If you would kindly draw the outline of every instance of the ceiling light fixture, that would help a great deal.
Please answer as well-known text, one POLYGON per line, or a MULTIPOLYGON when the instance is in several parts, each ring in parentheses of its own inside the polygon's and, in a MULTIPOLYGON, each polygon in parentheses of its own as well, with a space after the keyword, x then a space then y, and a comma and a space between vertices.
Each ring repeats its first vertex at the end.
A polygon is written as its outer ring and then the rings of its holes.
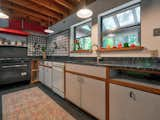
POLYGON ((48 28, 49 29, 45 29, 44 32, 47 33, 51 34, 55 32, 54 31, 48 28))
POLYGON ((3 19, 9 19, 9 16, 4 13, 0 10, 0 18, 3 19))
POLYGON ((87 0, 81 0, 80 3, 81 9, 78 10, 76 14, 79 18, 85 19, 91 17, 93 15, 93 11, 85 6, 87 6, 87 0))
POLYGON ((93 15, 93 11, 91 9, 85 8, 80 9, 77 13, 77 16, 80 18, 85 19, 91 17, 93 15))
MULTIPOLYGON (((49 34, 53 34, 55 32, 51 29, 49 28, 51 27, 48 27, 48 28, 44 30, 44 32, 49 34)), ((50 18, 49 16, 48 22, 48 26, 51 26, 50 25, 50 18)))

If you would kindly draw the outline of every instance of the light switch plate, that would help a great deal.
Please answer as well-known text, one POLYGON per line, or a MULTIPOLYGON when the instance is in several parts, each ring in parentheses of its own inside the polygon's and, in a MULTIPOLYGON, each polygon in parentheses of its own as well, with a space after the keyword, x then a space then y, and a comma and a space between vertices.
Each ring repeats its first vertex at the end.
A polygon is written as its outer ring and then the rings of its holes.
POLYGON ((154 32, 154 36, 160 36, 160 28, 156 28, 152 31, 154 32))

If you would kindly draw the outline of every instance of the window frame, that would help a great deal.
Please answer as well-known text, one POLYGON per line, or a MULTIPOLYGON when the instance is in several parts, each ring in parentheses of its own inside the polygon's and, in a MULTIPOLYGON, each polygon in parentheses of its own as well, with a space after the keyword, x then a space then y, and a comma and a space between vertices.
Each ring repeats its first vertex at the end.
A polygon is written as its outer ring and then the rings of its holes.
MULTIPOLYGON (((71 30, 70 37, 71 35, 70 40, 70 50, 71 52, 75 50, 73 48, 74 46, 73 47, 74 44, 75 37, 77 40, 76 35, 76 27, 84 25, 91 22, 91 34, 87 36, 77 38, 80 39, 78 38, 90 37, 88 36, 92 37, 92 18, 90 18, 88 19, 73 25, 69 28, 71 29, 70 32, 71 30)), ((85 50, 84 49, 84 51, 85 51, 85 50)))
MULTIPOLYGON (((102 48, 103 36, 104 32, 103 31, 103 18, 108 17, 114 17, 118 14, 125 12, 125 11, 134 9, 139 6, 140 8, 141 6, 141 0, 134 0, 129 2, 128 2, 125 4, 124 4, 112 9, 98 15, 98 32, 99 44, 102 48)), ((128 25, 124 27, 121 27, 119 23, 117 27, 119 27, 115 30, 111 30, 105 33, 107 34, 111 33, 115 33, 119 31, 124 31, 128 29, 137 28, 139 28, 139 34, 138 32, 139 39, 139 43, 141 47, 141 13, 140 15, 140 23, 137 22, 139 21, 134 21, 138 24, 135 25, 131 24, 132 25, 128 25)), ((133 12, 133 17, 135 17, 134 14, 133 12)), ((116 17, 117 19, 118 21, 118 17, 116 17)), ((118 24, 116 23, 115 23, 116 25, 118 24)), ((136 11, 135 9, 134 11, 136 11)))

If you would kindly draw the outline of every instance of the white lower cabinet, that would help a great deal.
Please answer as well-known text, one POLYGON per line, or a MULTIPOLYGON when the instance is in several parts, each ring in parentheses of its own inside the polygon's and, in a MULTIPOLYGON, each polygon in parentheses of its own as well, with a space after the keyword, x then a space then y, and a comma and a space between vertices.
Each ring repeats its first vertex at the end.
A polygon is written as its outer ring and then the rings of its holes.
POLYGON ((105 120, 105 106, 106 108, 105 103, 106 102, 105 95, 105 82, 103 81, 92 79, 93 78, 82 77, 81 92, 81 107, 85 110, 89 112, 89 113, 93 115, 97 118, 101 120, 105 120))
POLYGON ((46 86, 49 86, 47 87, 52 88, 52 68, 48 68, 47 66, 45 74, 45 79, 46 81, 45 82, 46 86))
POLYGON ((43 66, 39 66, 39 77, 38 77, 40 82, 42 82, 43 84, 44 78, 44 67, 43 66))
POLYGON ((105 120, 105 82, 94 79, 81 76, 69 73, 67 73, 66 76, 66 98, 72 102, 86 111, 94 116, 100 120, 105 120))
POLYGON ((64 66, 60 67, 61 66, 53 66, 52 69, 52 81, 53 79, 52 84, 52 90, 59 95, 64 98, 64 66))
POLYGON ((81 101, 80 98, 81 100, 80 94, 80 92, 81 88, 80 90, 81 85, 80 87, 80 81, 78 79, 78 75, 70 74, 71 73, 66 73, 66 98, 76 105, 80 107, 80 103, 81 101))
POLYGON ((137 90, 134 89, 121 86, 112 84, 110 84, 110 120, 160 120, 160 95, 158 95, 137 90))

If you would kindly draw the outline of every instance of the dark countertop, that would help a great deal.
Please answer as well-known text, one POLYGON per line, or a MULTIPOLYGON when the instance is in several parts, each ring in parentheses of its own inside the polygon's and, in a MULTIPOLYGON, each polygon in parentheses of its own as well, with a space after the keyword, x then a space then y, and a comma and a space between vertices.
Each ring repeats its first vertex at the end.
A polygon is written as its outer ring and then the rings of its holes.
POLYGON ((67 63, 78 64, 85 65, 100 66, 107 67, 105 66, 111 67, 126 68, 132 69, 145 70, 160 72, 160 63, 150 63, 144 64, 146 63, 136 64, 130 64, 126 63, 128 64, 124 63, 116 63, 102 62, 98 63, 94 62, 82 61, 64 61, 67 63))
MULTIPOLYGON (((140 70, 146 70, 160 72, 160 63, 147 63, 143 62, 139 63, 125 62, 122 61, 122 62, 107 61, 103 61, 99 63, 98 63, 95 61, 89 60, 91 61, 87 60, 74 60, 58 59, 54 60, 48 59, 45 60, 39 59, 40 61, 44 61, 59 62, 69 63, 76 64, 84 65, 99 66, 106 67, 106 66, 114 68, 116 67, 121 68, 135 69, 140 70)), ((20 58, 18 59, 27 60, 32 60, 32 58, 20 58)), ((0 60, 4 60, 4 59, 1 59, 0 60)), ((6 59, 5 57, 5 59, 5 61, 6 59)))

